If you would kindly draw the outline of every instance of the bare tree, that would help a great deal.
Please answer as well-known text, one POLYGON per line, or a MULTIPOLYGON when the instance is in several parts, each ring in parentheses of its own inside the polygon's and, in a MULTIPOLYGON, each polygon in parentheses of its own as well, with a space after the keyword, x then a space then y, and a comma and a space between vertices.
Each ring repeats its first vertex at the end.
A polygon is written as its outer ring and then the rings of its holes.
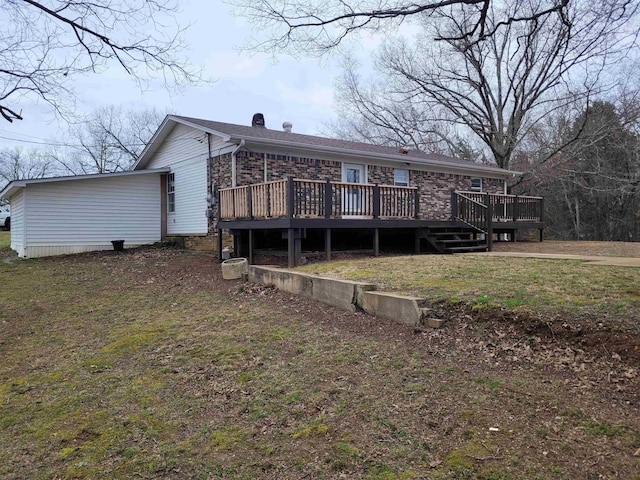
POLYGON ((323 54, 337 47, 348 37, 361 31, 372 32, 387 31, 412 18, 437 15, 454 10, 467 18, 464 29, 460 32, 439 34, 435 38, 441 40, 456 40, 479 41, 493 35, 498 28, 520 22, 538 21, 554 14, 569 26, 571 20, 565 17, 572 0, 546 0, 538 2, 538 8, 525 13, 505 11, 490 24, 487 20, 490 9, 498 0, 425 0, 417 2, 406 0, 366 0, 355 2, 339 0, 230 0, 236 7, 237 14, 247 17, 266 38, 255 39, 250 48, 266 51, 285 50, 292 52, 323 54))
POLYGON ((137 111, 133 110, 127 111, 120 106, 112 106, 100 107, 89 115, 83 122, 76 124, 70 128, 69 140, 70 144, 64 151, 58 151, 52 154, 59 165, 72 174, 107 173, 128 170, 137 159, 142 150, 164 118, 166 114, 154 108, 137 111))
POLYGON ((12 181, 17 180, 47 177, 56 174, 56 167, 52 158, 42 151, 34 149, 29 151, 16 147, 17 148, 0 150, 0 188, 12 181))
POLYGON ((435 132, 449 149, 470 133, 482 141, 499 167, 509 168, 511 158, 519 143, 538 122, 557 110, 582 110, 591 98, 609 87, 611 81, 603 72, 623 57, 635 43, 636 32, 626 25, 637 18, 637 4, 594 0, 590 3, 577 1, 563 7, 562 15, 548 15, 531 20, 507 23, 504 18, 531 18, 544 8, 545 1, 506 0, 488 8, 484 18, 485 32, 492 33, 479 42, 466 34, 474 28, 475 17, 466 15, 464 9, 434 14, 423 20, 424 33, 414 42, 402 39, 389 42, 382 48, 376 64, 382 79, 367 88, 349 68, 343 78, 340 93, 342 108, 347 105, 356 120, 413 141, 417 148, 422 148, 435 132), (444 39, 439 42, 432 42, 433 37, 444 39))
POLYGON ((573 117, 563 112, 554 113, 547 122, 536 127, 535 135, 531 134, 514 159, 515 167, 530 172, 517 187, 517 192, 541 194, 545 197, 545 213, 551 235, 557 238, 568 239, 640 241, 640 137, 637 132, 640 125, 640 102, 636 93, 630 97, 623 95, 616 98, 617 106, 610 102, 596 101, 578 115, 573 117), (556 145, 566 143, 549 158, 549 151, 556 145), (571 142, 565 142, 562 137, 575 139, 571 142))
POLYGON ((113 65, 118 66, 140 83, 159 77, 167 87, 194 83, 200 79, 200 73, 192 70, 181 56, 185 46, 180 38, 184 30, 174 22, 178 3, 174 0, 115 0, 107 2, 94 2, 58 0, 43 2, 32 0, 1 0, 0 27, 0 115, 8 121, 22 119, 21 102, 26 99, 40 98, 63 116, 69 116, 73 110, 75 93, 70 79, 77 74, 98 73, 113 65))

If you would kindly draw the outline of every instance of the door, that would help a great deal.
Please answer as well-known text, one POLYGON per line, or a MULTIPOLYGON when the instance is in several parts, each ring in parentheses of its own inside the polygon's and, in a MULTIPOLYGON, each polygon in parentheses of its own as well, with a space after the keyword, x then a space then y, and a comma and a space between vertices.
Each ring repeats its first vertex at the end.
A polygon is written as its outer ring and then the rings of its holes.
MULTIPOLYGON (((357 216, 361 215, 363 211, 364 193, 364 189, 351 185, 343 186, 342 197, 342 212, 343 216, 357 216)), ((359 164, 351 164, 343 163, 342 176, 343 182, 354 184, 366 184, 366 166, 359 164)))

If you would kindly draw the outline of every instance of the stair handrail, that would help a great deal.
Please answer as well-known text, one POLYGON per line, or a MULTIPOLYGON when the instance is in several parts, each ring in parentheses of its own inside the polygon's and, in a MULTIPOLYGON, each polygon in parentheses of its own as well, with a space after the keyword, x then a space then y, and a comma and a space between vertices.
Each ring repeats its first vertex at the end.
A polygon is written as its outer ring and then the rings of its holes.
POLYGON ((492 231, 491 215, 491 205, 484 204, 458 191, 452 190, 451 195, 452 216, 454 220, 458 220, 474 228, 487 235, 492 231), (478 210, 483 213, 476 214, 478 210), (459 201, 463 198, 464 202, 459 201), (475 209, 471 208, 475 205, 475 209))

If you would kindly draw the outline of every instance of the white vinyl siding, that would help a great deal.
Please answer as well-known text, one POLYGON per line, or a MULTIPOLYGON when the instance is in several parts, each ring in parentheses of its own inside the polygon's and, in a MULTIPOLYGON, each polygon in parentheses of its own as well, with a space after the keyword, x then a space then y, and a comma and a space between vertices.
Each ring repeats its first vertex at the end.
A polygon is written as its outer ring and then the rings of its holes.
POLYGON ((167 235, 183 235, 208 234, 208 221, 206 216, 207 206, 207 162, 201 159, 195 159, 171 165, 171 172, 174 176, 175 196, 175 211, 167 214, 167 235))
POLYGON ((35 257, 108 249, 112 249, 111 240, 125 240, 125 248, 159 241, 161 236, 161 187, 159 174, 150 174, 99 178, 26 185, 25 193, 28 202, 26 206, 26 239, 24 256, 35 257))
MULTIPOLYGON (((144 167, 148 169, 170 166, 176 163, 196 159, 206 160, 208 157, 209 147, 206 133, 188 126, 178 124, 169 134, 152 158, 150 163, 144 167)), ((224 146, 228 145, 219 137, 211 136, 211 147, 212 155, 215 156, 217 150, 224 146)))
POLYGON ((25 194, 23 189, 13 196, 10 200, 11 216, 10 215, 11 225, 11 248, 17 252, 20 257, 24 255, 24 218, 25 194))

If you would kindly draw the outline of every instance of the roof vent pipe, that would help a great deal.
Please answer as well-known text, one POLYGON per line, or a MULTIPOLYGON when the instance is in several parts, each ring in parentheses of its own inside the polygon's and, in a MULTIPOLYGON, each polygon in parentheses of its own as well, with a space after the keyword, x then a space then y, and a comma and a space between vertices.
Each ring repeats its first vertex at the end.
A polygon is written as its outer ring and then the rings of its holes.
POLYGON ((261 113, 256 113, 253 115, 252 122, 252 127, 261 128, 266 128, 265 123, 264 115, 261 113))
POLYGON ((291 133, 292 129, 292 123, 287 121, 285 121, 282 125, 283 130, 287 133, 291 133))

